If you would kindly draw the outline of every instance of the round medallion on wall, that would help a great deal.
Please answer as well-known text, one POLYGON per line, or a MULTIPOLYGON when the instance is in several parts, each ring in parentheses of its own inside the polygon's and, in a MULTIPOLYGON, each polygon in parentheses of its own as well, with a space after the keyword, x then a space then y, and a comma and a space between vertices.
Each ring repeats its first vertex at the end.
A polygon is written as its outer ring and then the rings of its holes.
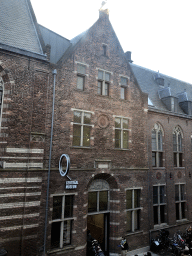
POLYGON ((161 178, 162 174, 159 172, 156 173, 156 177, 159 181, 161 178))
POLYGON ((107 116, 105 115, 100 115, 98 119, 98 125, 102 128, 106 128, 108 125, 109 124, 109 120, 107 116))
POLYGON ((182 173, 180 171, 177 173, 177 177, 180 179, 182 177, 182 173))

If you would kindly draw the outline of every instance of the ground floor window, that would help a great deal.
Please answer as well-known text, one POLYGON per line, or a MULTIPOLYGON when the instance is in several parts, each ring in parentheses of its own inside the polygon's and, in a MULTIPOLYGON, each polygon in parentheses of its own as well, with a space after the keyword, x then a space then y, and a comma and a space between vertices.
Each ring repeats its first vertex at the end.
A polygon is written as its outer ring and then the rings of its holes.
POLYGON ((54 248, 62 248, 67 245, 71 245, 72 222, 73 224, 73 195, 63 195, 61 196, 54 196, 53 199, 53 211, 52 215, 51 234, 51 247, 54 248))
POLYGON ((157 224, 165 223, 166 221, 165 214, 166 210, 165 195, 165 186, 163 185, 156 185, 158 186, 153 186, 153 211, 154 225, 159 225, 157 224))
POLYGON ((126 216, 127 220, 126 223, 127 223, 126 227, 126 231, 129 232, 135 232, 135 231, 140 229, 140 212, 141 214, 140 199, 141 189, 130 189, 126 190, 126 216))
POLYGON ((176 212, 176 220, 181 220, 186 218, 185 211, 186 204, 185 195, 185 185, 183 184, 179 184, 175 185, 175 196, 176 212))

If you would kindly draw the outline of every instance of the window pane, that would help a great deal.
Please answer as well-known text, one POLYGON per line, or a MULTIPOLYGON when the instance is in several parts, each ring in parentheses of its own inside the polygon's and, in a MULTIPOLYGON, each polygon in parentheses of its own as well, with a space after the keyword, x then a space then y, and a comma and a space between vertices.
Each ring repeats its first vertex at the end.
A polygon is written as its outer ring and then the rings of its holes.
POLYGON ((158 133, 158 150, 162 151, 162 133, 160 130, 158 133))
POLYGON ((123 87, 122 86, 120 90, 122 91, 120 91, 121 97, 121 99, 125 99, 125 88, 123 87))
POLYGON ((133 212, 129 211, 127 213, 127 223, 126 230, 127 232, 131 232, 132 230, 132 213, 133 212))
POLYGON ((107 83, 105 83, 105 88, 104 95, 108 96, 109 94, 109 84, 107 83))
POLYGON ((127 84, 127 78, 121 77, 121 85, 122 85, 126 86, 127 84))
POLYGON ((183 201, 181 204, 181 216, 183 220, 185 217, 185 203, 183 201))
POLYGON ((66 195, 65 198, 65 205, 64 218, 72 217, 73 215, 73 195, 66 195))
POLYGON ((175 185, 175 201, 179 201, 179 185, 175 185))
POLYGON ((98 71, 98 79, 103 80, 103 71, 98 71))
POLYGON ((158 206, 154 206, 153 209, 154 221, 154 225, 157 225, 158 223, 158 206))
POLYGON ((153 204, 158 204, 158 186, 154 186, 153 189, 153 204))
POLYGON ((162 205, 160 207, 160 221, 161 223, 165 223, 165 207, 166 206, 162 205))
POLYGON ((179 167, 182 167, 182 153, 178 153, 179 157, 179 167))
POLYGON ((139 230, 140 228, 140 210, 136 210, 138 211, 134 211, 134 230, 139 230))
POLYGON ((108 192, 106 191, 102 191, 100 192, 99 193, 99 211, 103 211, 108 209, 108 192))
POLYGON ((102 93, 102 82, 100 81, 98 81, 98 88, 97 92, 100 96, 102 93))
POLYGON ((105 81, 109 81, 108 82, 110 81, 110 74, 109 73, 105 73, 105 81))
POLYGON ((61 222, 54 222, 52 223, 51 232, 51 247, 54 248, 60 248, 60 236, 61 222))
POLYGON ((68 221, 64 221, 63 234, 63 245, 67 245, 71 244, 71 236, 72 224, 72 220, 66 220, 68 221))
POLYGON ((181 200, 185 200, 184 195, 184 185, 180 185, 180 190, 181 196, 181 200))
POLYGON ((126 193, 126 209, 132 209, 133 208, 132 205, 132 190, 127 190, 126 193))
POLYGON ((155 167, 156 167, 156 152, 152 152, 152 166, 155 167))
POLYGON ((173 134, 173 151, 177 151, 177 147, 176 134, 173 134))
POLYGON ((128 119, 123 119, 123 129, 128 129, 128 119))
POLYGON ((77 76, 77 89, 83 90, 84 88, 84 77, 80 76, 77 76))
POLYGON ((163 153, 162 152, 158 152, 159 162, 159 167, 163 167, 163 153))
POLYGON ((91 114, 90 113, 86 113, 85 111, 84 116, 84 124, 90 124, 91 122, 91 114))
POLYGON ((156 151, 157 149, 156 136, 156 131, 152 131, 152 151, 156 151))
POLYGON ((115 128, 121 128, 121 119, 119 118, 115 118, 115 128))
POLYGON ((88 212, 96 212, 97 210, 97 192, 89 192, 88 195, 88 212))
POLYGON ((177 167, 177 153, 174 153, 174 167, 177 167))
POLYGON ((79 125, 73 125, 73 146, 82 146, 80 145, 81 135, 81 126, 79 125))
POLYGON ((128 131, 123 131, 123 147, 124 149, 128 149, 128 131))
POLYGON ((81 123, 81 115, 82 113, 78 111, 74 111, 74 123, 81 123))
POLYGON ((77 72, 83 74, 85 74, 86 70, 86 66, 78 64, 77 67, 77 72))
POLYGON ((54 196, 53 199, 53 209, 52 218, 53 220, 57 219, 61 219, 62 209, 62 196, 54 196))
POLYGON ((182 150, 182 138, 180 134, 178 136, 178 151, 181 152, 182 150))
POLYGON ((89 126, 84 126, 83 129, 83 146, 88 147, 90 146, 90 133, 91 127, 89 126))
POLYGON ((179 220, 180 219, 179 214, 179 203, 176 203, 176 220, 179 220))
POLYGON ((140 190, 138 189, 136 190, 134 190, 134 208, 136 208, 140 207, 140 190))
POLYGON ((164 203, 165 202, 164 199, 164 191, 165 187, 164 186, 160 186, 160 203, 164 203))
POLYGON ((121 131, 119 130, 115 130, 115 148, 121 148, 121 131))

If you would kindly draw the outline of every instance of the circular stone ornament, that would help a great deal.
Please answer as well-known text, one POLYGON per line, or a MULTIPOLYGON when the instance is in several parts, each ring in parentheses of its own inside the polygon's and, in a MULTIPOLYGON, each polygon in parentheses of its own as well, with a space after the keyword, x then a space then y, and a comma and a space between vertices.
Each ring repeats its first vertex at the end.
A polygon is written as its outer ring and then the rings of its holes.
POLYGON ((107 116, 102 114, 102 115, 99 116, 98 121, 98 125, 102 128, 106 128, 109 124, 109 120, 107 116))
POLYGON ((162 176, 163 175, 159 172, 156 173, 156 177, 159 181, 160 180, 162 176))

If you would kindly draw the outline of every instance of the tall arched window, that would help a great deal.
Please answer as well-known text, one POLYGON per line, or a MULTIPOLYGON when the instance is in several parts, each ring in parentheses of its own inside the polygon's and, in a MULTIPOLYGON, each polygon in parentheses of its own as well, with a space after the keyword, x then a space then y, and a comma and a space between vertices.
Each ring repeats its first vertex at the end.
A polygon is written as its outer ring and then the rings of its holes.
POLYGON ((159 123, 158 125, 157 123, 156 123, 153 128, 152 133, 152 166, 155 167, 163 167, 163 138, 162 140, 163 134, 163 130, 159 123))
POLYGON ((2 111, 3 99, 3 80, 1 76, 0 79, 0 126, 1 124, 2 111))
POLYGON ((173 132, 173 146, 174 162, 174 167, 182 167, 182 160, 183 156, 181 155, 183 155, 182 148, 182 139, 183 137, 181 129, 178 125, 177 128, 176 126, 173 132))

